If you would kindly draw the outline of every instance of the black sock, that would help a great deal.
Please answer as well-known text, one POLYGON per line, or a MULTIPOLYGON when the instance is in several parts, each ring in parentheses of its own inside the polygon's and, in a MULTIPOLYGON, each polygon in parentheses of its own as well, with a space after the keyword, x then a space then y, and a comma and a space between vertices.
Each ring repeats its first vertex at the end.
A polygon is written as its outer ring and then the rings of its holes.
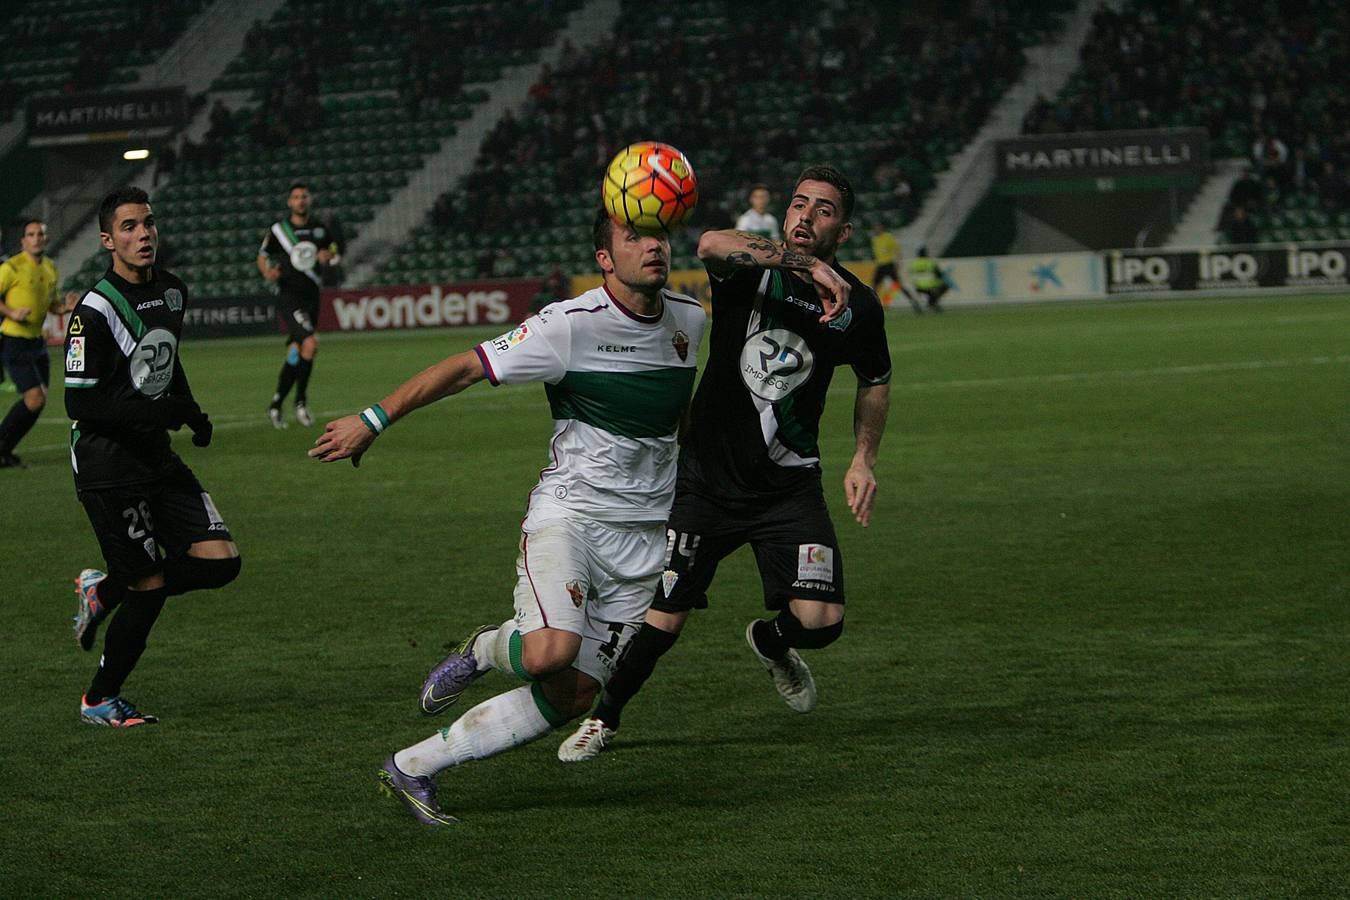
POLYGON ((756 649, 764 656, 774 660, 781 660, 786 656, 788 649, 794 646, 794 639, 800 638, 803 626, 786 606, 774 619, 769 621, 759 620, 753 626, 752 635, 756 649))
POLYGON ((670 650, 678 639, 678 634, 665 631, 644 622, 638 633, 629 643, 622 656, 614 674, 605 686, 594 715, 612 729, 618 729, 623 708, 640 690, 653 672, 660 657, 670 650))
POLYGON ((124 601, 128 591, 126 578, 113 574, 109 574, 97 585, 96 594, 99 603, 104 609, 103 617, 104 619, 124 601))
POLYGON ((297 367, 288 361, 284 362, 279 375, 276 391, 272 400, 271 406, 279 408, 296 380, 297 374, 297 367))
POLYGON ((296 385, 296 404, 303 404, 307 403, 307 389, 314 363, 312 359, 307 360, 302 357, 297 364, 296 385))
POLYGON ((772 621, 756 621, 752 631, 754 642, 759 652, 770 659, 782 660, 791 648, 808 649, 820 649, 832 643, 842 634, 843 626, 842 620, 832 625, 814 629, 807 629, 786 606, 772 621))
POLYGON ((147 638, 165 603, 166 593, 164 587, 147 591, 128 591, 117 613, 105 630, 102 661, 86 693, 86 701, 91 705, 118 694, 145 649, 147 638))
POLYGON ((206 559, 186 555, 164 561, 165 596, 176 596, 193 590, 221 588, 235 579, 241 569, 241 562, 238 557, 223 559, 206 559))
POLYGON ((13 405, 0 423, 0 454, 9 453, 28 432, 36 421, 39 414, 28 409, 25 403, 21 399, 13 405))

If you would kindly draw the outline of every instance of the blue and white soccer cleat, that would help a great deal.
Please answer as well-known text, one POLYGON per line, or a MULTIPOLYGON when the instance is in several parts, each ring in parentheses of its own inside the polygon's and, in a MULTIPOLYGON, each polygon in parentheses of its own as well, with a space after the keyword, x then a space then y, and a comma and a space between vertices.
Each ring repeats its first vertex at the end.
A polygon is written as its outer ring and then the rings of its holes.
POLYGON ((89 651, 94 644, 99 624, 107 615, 107 610, 98 598, 98 586, 108 577, 102 571, 86 567, 75 580, 78 608, 72 624, 77 643, 83 651, 89 651))
POLYGON ((434 778, 427 776, 410 776, 400 770, 394 760, 394 755, 390 754, 379 770, 378 776, 381 792, 400 801, 415 819, 425 825, 438 827, 459 824, 459 820, 441 811, 436 798, 437 788, 434 778))
POLYGON ((116 727, 130 727, 155 724, 159 722, 158 718, 140 711, 130 702, 118 696, 106 698, 97 704, 90 705, 82 695, 81 702, 81 718, 86 724, 116 727))
POLYGON ((478 627, 465 638, 448 657, 431 670, 423 685, 419 700, 419 707, 422 714, 430 716, 441 713, 455 702, 469 685, 485 672, 478 670, 478 661, 474 652, 474 644, 480 635, 497 629, 497 625, 484 625, 478 627))

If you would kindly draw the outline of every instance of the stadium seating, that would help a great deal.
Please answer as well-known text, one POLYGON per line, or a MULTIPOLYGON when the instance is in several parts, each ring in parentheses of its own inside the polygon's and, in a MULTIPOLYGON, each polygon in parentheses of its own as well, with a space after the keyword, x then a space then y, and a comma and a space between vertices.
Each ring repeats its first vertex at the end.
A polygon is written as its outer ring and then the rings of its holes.
POLYGON ((167 0, 154 4, 152 15, 145 15, 144 5, 124 0, 46 0, 39 4, 18 5, 5 16, 5 47, 0 65, 0 120, 8 119, 26 98, 56 91, 111 88, 135 84, 137 68, 151 63, 177 38, 192 17, 207 5, 207 0, 167 0))
POLYGON ((1024 131, 1032 133, 1182 126, 1207 128, 1215 158, 1250 158, 1266 179, 1264 197, 1250 208, 1260 240, 1313 240, 1345 237, 1336 219, 1345 205, 1344 174, 1350 161, 1350 138, 1342 124, 1350 113, 1350 99, 1335 84, 1348 62, 1345 35, 1350 33, 1350 11, 1333 0, 1310 0, 1306 3, 1234 4, 1172 0, 1129 0, 1114 11, 1104 7, 1094 16, 1094 26, 1081 51, 1082 65, 1054 101, 1044 100, 1024 120, 1024 131), (1278 139, 1287 158, 1280 164, 1255 158, 1254 147, 1263 135, 1278 139), (1331 163, 1333 173, 1323 172, 1323 163, 1331 163))
MULTIPOLYGON (((503 5, 447 0, 427 4, 408 0, 384 0, 359 6, 349 18, 334 0, 292 0, 257 30, 214 87, 252 92, 253 103, 230 117, 231 136, 212 138, 194 165, 181 163, 172 181, 155 192, 156 211, 163 228, 166 261, 201 297, 255 295, 265 290, 253 260, 268 225, 284 213, 284 191, 292 179, 309 180, 316 194, 317 209, 350 239, 392 195, 486 95, 481 83, 499 78, 502 67, 531 59, 578 0, 525 0, 503 15, 503 5), (277 112, 293 82, 303 86, 297 107, 289 118, 277 112), (452 69, 437 66, 445 48, 461 44, 452 69), (365 25, 371 15, 390 25, 372 36, 365 25), (347 21, 347 27, 307 28, 305 23, 347 21), (311 127, 296 126, 290 119, 310 117, 311 127), (432 96, 423 80, 447 90, 432 96)), ((81 285, 107 263, 98 253, 66 281, 81 285)))
MULTIPOLYGON (((823 21, 816 10, 764 6, 767 16, 747 15, 746 4, 727 0, 699 0, 643 16, 648 4, 625 0, 613 41, 578 54, 538 85, 527 127, 510 126, 485 142, 473 175, 440 200, 444 215, 433 215, 375 274, 385 284, 492 275, 543 275, 558 265, 565 273, 592 269, 589 232, 604 163, 626 142, 643 139, 665 140, 686 151, 700 176, 701 198, 697 226, 728 227, 744 207, 747 187, 762 180, 778 191, 775 207, 781 217, 784 190, 807 160, 830 161, 850 176, 858 193, 859 217, 895 227, 906 223, 948 158, 971 136, 1022 66, 1021 48, 1059 27, 1070 2, 1062 2, 1003 21, 920 18, 893 20, 894 13, 857 0, 837 5, 833 16, 823 21), (550 134, 549 119, 563 123, 550 134)), ((676 267, 693 267, 696 227, 676 236, 676 267)), ((868 255, 865 239, 844 247, 845 259, 868 255)))

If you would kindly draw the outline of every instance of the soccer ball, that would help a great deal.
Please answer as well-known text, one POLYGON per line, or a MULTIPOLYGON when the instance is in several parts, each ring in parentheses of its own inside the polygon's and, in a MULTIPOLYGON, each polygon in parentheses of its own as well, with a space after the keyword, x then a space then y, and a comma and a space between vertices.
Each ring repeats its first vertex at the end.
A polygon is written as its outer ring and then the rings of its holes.
POLYGON ((655 142, 639 142, 628 145, 615 156, 607 168, 602 187, 603 203, 609 215, 615 222, 645 233, 668 234, 681 225, 696 206, 698 197, 697 179, 689 162, 682 152, 672 146, 655 142))

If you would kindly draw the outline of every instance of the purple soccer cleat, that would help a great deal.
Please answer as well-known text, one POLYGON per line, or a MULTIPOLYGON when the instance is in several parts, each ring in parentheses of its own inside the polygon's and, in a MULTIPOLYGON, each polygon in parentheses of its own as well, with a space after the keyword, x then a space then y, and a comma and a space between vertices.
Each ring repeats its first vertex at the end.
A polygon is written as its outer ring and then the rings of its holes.
POLYGON ((484 673, 478 669, 478 661, 473 650, 475 642, 480 635, 497 629, 497 625, 482 625, 473 631, 440 663, 432 669, 424 682, 419 699, 419 708, 423 715, 437 715, 456 702, 467 687, 484 673))
POLYGON ((427 776, 411 776, 402 772, 395 763, 394 754, 391 753, 379 770, 378 776, 381 792, 400 801, 416 820, 425 825, 437 827, 459 824, 459 820, 442 812, 436 799, 437 787, 434 778, 427 776))

